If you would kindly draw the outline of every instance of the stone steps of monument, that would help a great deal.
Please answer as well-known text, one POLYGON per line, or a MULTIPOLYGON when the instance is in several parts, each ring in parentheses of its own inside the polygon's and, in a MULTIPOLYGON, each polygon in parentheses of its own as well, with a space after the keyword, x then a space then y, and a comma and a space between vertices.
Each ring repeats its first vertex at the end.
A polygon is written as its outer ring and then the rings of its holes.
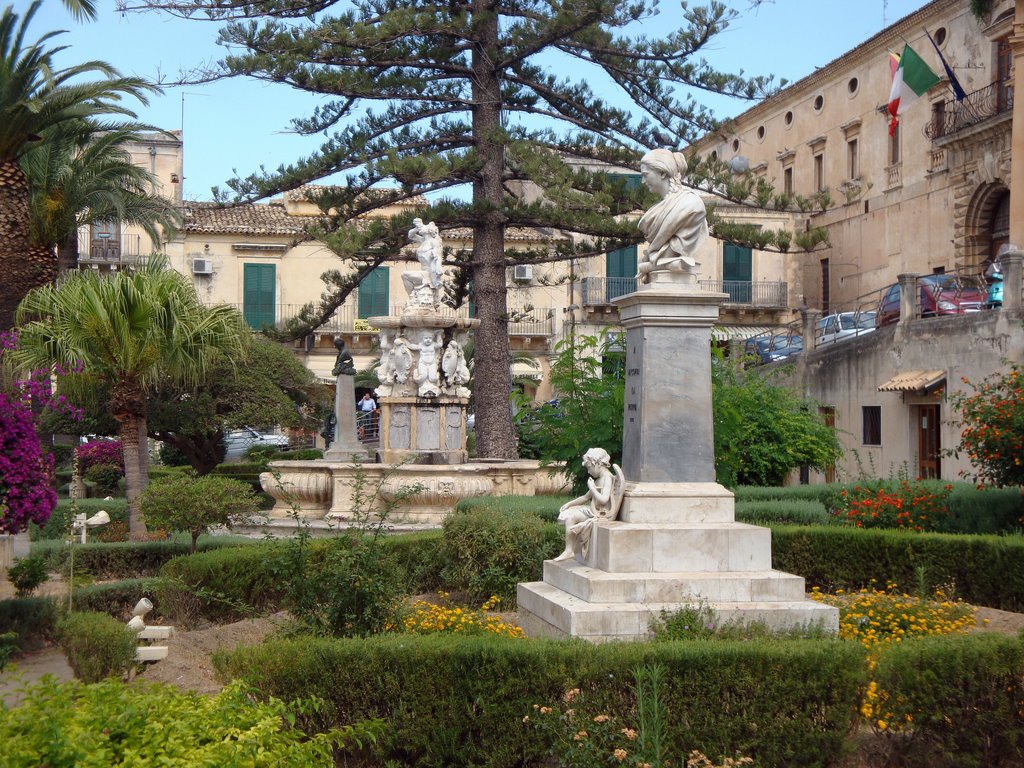
POLYGON ((544 561, 543 581, 587 602, 610 603, 635 603, 695 601, 701 600, 734 602, 803 600, 805 592, 805 580, 801 577, 775 570, 739 571, 710 573, 705 571, 656 573, 612 573, 582 565, 574 561, 544 561))
MULTIPOLYGON (((519 584, 517 598, 521 625, 529 636, 579 637, 595 641, 618 640, 644 640, 649 638, 651 623, 664 611, 671 613, 694 604, 682 602, 619 603, 588 602, 544 582, 519 584)), ((719 623, 762 624, 775 632, 807 627, 822 627, 833 634, 838 631, 838 611, 834 607, 804 599, 800 600, 739 602, 733 601, 709 601, 705 604, 714 612, 714 620, 719 623)))
POLYGON ((618 573, 724 572, 770 570, 771 533, 768 528, 733 522, 705 523, 632 523, 618 521, 594 525, 591 544, 591 563, 597 569, 618 573))

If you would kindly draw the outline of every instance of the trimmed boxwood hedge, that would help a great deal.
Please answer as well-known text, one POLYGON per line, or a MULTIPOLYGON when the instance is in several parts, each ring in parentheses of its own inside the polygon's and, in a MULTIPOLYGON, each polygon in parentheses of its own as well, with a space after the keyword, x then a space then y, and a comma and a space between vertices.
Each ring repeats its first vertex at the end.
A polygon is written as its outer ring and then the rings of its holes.
POLYGON ((865 587, 873 581, 882 586, 889 580, 908 590, 918 584, 918 568, 923 567, 925 580, 930 587, 953 584, 957 597, 974 604, 1012 611, 1024 610, 1024 536, 977 536, 957 534, 931 534, 879 529, 861 529, 838 526, 819 527, 772 526, 772 564, 774 568, 803 576, 809 587, 818 586, 825 590, 865 587))
POLYGON ((318 729, 375 716, 388 720, 390 738, 378 746, 380 762, 392 759, 405 766, 504 768, 548 765, 546 736, 523 719, 536 716, 534 705, 559 706, 566 691, 578 687, 583 693, 573 704, 591 717, 604 712, 622 718, 623 726, 636 727, 633 670, 656 663, 667 670, 661 699, 666 711, 667 740, 671 753, 681 757, 698 748, 708 755, 750 755, 761 768, 823 766, 840 751, 866 681, 866 663, 859 645, 838 640, 657 643, 615 643, 597 646, 580 642, 446 636, 387 636, 361 640, 299 639, 273 642, 214 655, 215 668, 227 678, 241 677, 265 695, 289 698, 317 695, 328 704, 314 723, 318 729))
POLYGON ((55 639, 57 622, 62 614, 60 605, 54 597, 29 597, 0 600, 0 632, 15 632, 17 636, 17 648, 23 652, 33 650, 55 639))
MULTIPOLYGON (((87 573, 97 579, 131 578, 157 575, 162 565, 175 557, 189 554, 191 544, 184 539, 167 541, 151 542, 119 542, 74 544, 74 569, 76 574, 87 573)), ((46 541, 33 544, 31 552, 46 557, 48 569, 52 571, 67 572, 72 550, 64 541, 46 541)), ((205 536, 200 538, 196 549, 203 551, 226 548, 236 548, 253 545, 258 541, 241 537, 215 536, 205 536)))
POLYGON ((763 525, 775 523, 813 525, 829 525, 832 519, 822 502, 810 500, 787 500, 767 499, 759 500, 737 501, 735 507, 735 521, 757 525, 763 525))

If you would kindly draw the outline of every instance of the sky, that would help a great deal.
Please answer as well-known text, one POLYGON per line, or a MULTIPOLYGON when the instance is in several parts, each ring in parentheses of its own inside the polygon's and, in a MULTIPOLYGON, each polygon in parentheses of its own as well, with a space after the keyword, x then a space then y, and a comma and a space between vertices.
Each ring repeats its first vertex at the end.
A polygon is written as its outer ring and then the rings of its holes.
MULTIPOLYGON (((290 130, 289 118, 308 115, 322 99, 281 85, 246 79, 235 79, 205 85, 168 88, 137 110, 140 120, 170 130, 184 130, 184 197, 193 200, 212 200, 211 187, 224 185, 233 175, 248 175, 263 166, 271 170, 314 152, 323 137, 301 137, 290 130)), ((927 0, 768 0, 752 10, 749 0, 727 0, 741 14, 704 52, 711 65, 727 71, 743 70, 746 75, 770 74, 793 82, 807 75, 908 14, 927 4, 927 0)), ((59 0, 45 0, 28 31, 30 41, 52 30, 68 30, 50 43, 70 47, 57 60, 59 67, 96 59, 110 63, 124 74, 138 75, 151 80, 175 81, 181 73, 221 58, 226 50, 216 45, 217 24, 199 20, 182 20, 157 12, 119 14, 115 9, 115 0, 95 0, 99 9, 98 21, 80 23, 71 18, 59 0)), ((715 103, 716 116, 728 117, 750 106, 748 102, 715 103)), ((669 20, 679 4, 663 0, 662 6, 669 20)), ((31 0, 12 0, 16 12, 24 13, 31 0)))

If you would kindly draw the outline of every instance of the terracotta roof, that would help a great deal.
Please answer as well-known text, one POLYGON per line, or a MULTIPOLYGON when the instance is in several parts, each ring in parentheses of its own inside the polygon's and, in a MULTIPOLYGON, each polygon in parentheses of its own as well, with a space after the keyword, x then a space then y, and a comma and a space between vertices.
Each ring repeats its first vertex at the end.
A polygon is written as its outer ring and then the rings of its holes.
POLYGON ((907 371, 896 375, 878 387, 878 391, 897 392, 924 392, 945 381, 947 373, 943 370, 933 370, 929 371, 907 371))
MULTIPOLYGON (((568 239, 567 235, 552 229, 545 228, 507 227, 505 231, 505 241, 534 241, 539 242, 557 239, 568 239)), ((467 227, 445 229, 441 233, 443 239, 450 240, 460 240, 471 241, 473 236, 472 228, 467 227)))
MULTIPOLYGON (((336 185, 319 185, 312 184, 302 186, 293 190, 286 191, 283 196, 288 200, 294 200, 305 201, 309 200, 310 194, 333 189, 343 189, 343 187, 336 185)), ((417 195, 394 203, 394 205, 407 206, 424 206, 428 204, 427 199, 421 195, 417 195)), ((376 195, 382 195, 386 192, 395 190, 377 189, 370 189, 365 194, 369 196, 376 195)))
POLYGON ((211 202, 187 202, 184 207, 185 221, 185 230, 189 232, 264 235, 297 235, 303 233, 306 227, 316 222, 314 217, 288 216, 283 202, 272 202, 264 204, 248 204, 230 207, 223 207, 211 202))

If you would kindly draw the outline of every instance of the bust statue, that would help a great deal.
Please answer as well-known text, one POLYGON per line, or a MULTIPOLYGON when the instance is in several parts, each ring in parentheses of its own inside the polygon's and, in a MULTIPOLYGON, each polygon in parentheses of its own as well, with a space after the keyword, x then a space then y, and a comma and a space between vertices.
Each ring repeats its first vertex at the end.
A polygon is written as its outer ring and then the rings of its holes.
POLYGON ((335 377, 342 375, 350 376, 354 376, 356 372, 352 355, 346 348, 342 337, 337 335, 334 339, 334 345, 338 349, 338 353, 332 373, 335 377))
POLYGON ((699 265, 695 258, 696 249, 708 235, 705 205, 696 193, 682 185, 681 180, 687 169, 686 160, 682 153, 666 149, 654 149, 641 159, 642 178, 647 187, 661 196, 661 200, 644 213, 637 225, 649 243, 646 252, 639 262, 637 278, 639 283, 650 283, 657 272, 669 273, 668 282, 692 283, 699 265))

